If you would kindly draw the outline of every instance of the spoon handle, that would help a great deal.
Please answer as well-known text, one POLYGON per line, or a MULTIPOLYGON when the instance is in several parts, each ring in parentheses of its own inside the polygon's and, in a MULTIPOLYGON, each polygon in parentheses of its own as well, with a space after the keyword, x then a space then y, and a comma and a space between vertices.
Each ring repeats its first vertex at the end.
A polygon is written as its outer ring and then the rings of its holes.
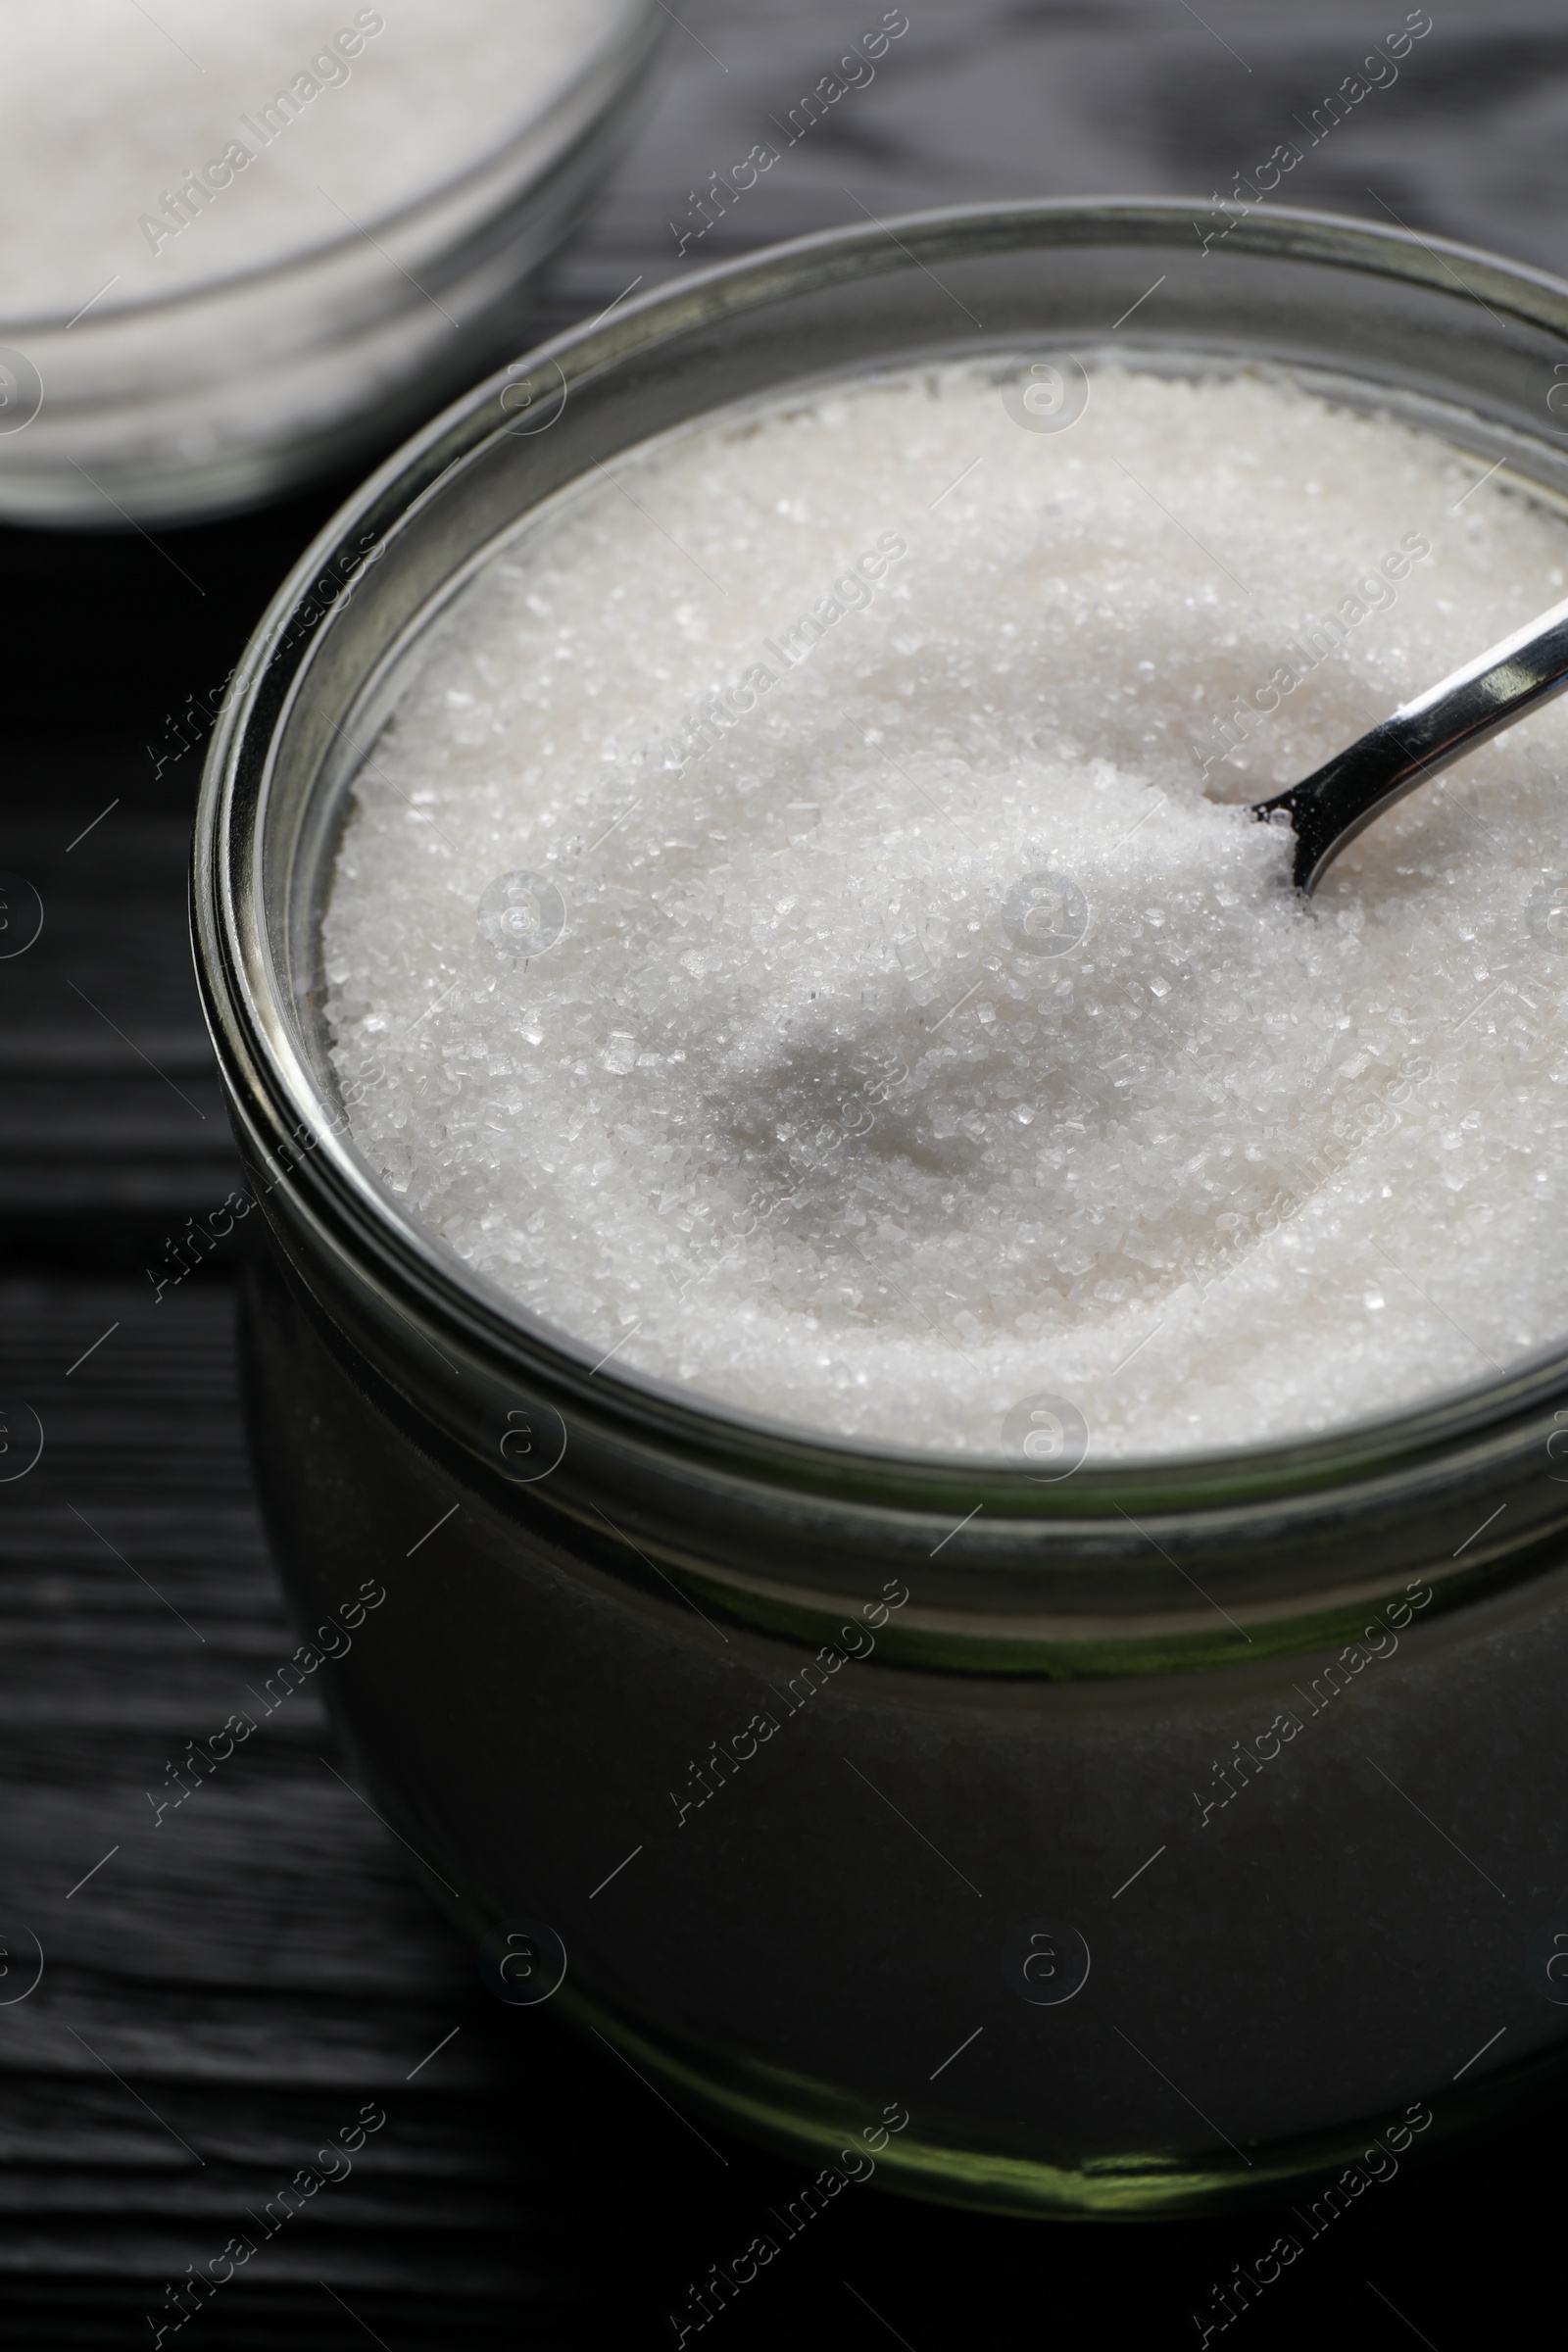
POLYGON ((1304 780, 1253 808, 1259 818, 1286 811, 1296 831, 1295 881, 1309 896, 1335 856, 1374 818, 1416 786, 1568 688, 1568 603, 1567 599, 1398 710, 1304 780))

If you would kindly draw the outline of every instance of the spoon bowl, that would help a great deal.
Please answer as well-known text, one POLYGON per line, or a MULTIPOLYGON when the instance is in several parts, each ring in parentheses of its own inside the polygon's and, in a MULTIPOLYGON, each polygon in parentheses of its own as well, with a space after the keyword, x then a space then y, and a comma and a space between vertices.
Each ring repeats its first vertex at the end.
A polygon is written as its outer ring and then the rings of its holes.
POLYGON ((1563 601, 1390 715, 1305 779, 1252 806, 1254 815, 1270 822, 1283 812, 1295 832, 1294 880, 1303 895, 1310 896, 1339 853, 1381 813, 1420 784, 1568 689, 1568 600, 1563 601))

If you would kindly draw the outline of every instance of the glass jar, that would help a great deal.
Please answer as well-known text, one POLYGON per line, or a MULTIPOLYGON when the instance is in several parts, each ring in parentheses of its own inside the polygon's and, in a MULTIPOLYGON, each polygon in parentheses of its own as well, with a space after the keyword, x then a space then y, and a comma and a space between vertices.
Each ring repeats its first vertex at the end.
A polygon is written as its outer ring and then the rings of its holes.
POLYGON ((457 172, 399 207, 272 261, 153 298, 96 300, 75 316, 0 318, 0 517, 13 522, 86 528, 197 519, 258 503, 385 443, 500 356, 525 325, 528 277, 562 239, 602 179, 667 21, 655 0, 617 0, 605 36, 546 108, 457 172))
POLYGON ((194 925, 205 1000, 267 1243, 251 1273, 244 1347, 258 1477, 280 1564, 349 1747, 436 1896, 481 1943, 493 1987, 600 2034, 669 2097, 771 2145, 920 2194, 998 2210, 1122 2218, 1233 2202, 1335 2166, 1348 2186, 1558 2079, 1568 2029, 1568 1833, 1556 1806, 1565 1669, 1568 1355, 1305 1442, 1097 1467, 1047 1484, 1018 1464, 865 1447, 752 1420, 589 1356, 492 1288, 409 1215, 355 1152, 327 1053, 318 926, 350 782, 398 692, 409 647, 476 566, 592 464, 732 401, 883 364, 986 352, 1029 364, 1088 349, 1159 278, 1124 357, 1152 368, 1267 360, 1347 400, 1425 423, 1560 502, 1568 466, 1551 395, 1568 371, 1568 288, 1501 261, 1326 216, 1134 200, 973 208, 819 235, 689 279, 553 343, 439 418, 363 489, 280 590, 249 651, 213 744, 197 826, 194 925))

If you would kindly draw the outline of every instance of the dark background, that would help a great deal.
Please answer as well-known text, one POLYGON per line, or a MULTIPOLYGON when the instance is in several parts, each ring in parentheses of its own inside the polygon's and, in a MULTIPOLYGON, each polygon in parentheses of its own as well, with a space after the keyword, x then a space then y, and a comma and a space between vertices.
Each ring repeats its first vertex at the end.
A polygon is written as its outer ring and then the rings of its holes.
MULTIPOLYGON (((398 1846, 321 1761, 336 1749, 309 1690, 185 1808, 155 1828, 148 1793, 293 1647, 252 1501, 234 1379, 231 1267, 214 1261, 156 1305, 146 1268, 238 1179, 189 971, 183 870, 201 756, 170 721, 222 680, 279 576, 344 493, 345 479, 252 517, 153 535, 0 532, 5 692, 0 867, 34 884, 47 911, 38 945, 0 969, 0 1393, 31 1403, 48 1433, 39 1469, 0 1491, 0 1922, 19 1985, 35 1934, 47 1958, 38 1990, 0 2009, 0 2312, 19 2345, 149 2343, 166 2282, 208 2259, 368 2098, 389 2118, 358 2162, 179 2334, 181 2345, 672 2345, 665 2315, 713 2262, 733 2258, 803 2175, 685 2124, 612 2058, 566 2039, 546 2012, 501 2010, 479 1987, 470 1959, 404 1877, 398 1846)), ((826 0, 682 0, 641 135, 536 293, 541 337, 644 284, 779 236, 953 200, 1116 191, 1225 194, 1406 15, 1402 2, 1244 0, 907 0, 911 31, 726 219, 677 260, 691 190, 740 158, 883 11, 826 0)), ((1278 2226, 1266 2209, 1200 2225, 1078 2229, 971 2218, 852 2190, 713 2324, 726 2346, 1197 2343, 1189 2313, 1278 2226)), ((1547 0, 1432 0, 1433 31, 1284 185, 1291 202, 1403 220, 1568 274, 1568 19, 1547 0)), ((1237 2323, 1230 2341, 1272 2346, 1505 2341, 1555 2299, 1565 2120, 1553 2110, 1372 2190, 1237 2323)))

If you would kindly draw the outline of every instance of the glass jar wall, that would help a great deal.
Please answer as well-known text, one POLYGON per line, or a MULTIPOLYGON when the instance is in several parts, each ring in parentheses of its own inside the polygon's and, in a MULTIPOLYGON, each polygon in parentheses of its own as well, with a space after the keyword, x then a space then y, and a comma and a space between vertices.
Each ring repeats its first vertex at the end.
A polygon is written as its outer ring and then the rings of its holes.
POLYGON ((1547 398, 1568 356, 1568 289, 1503 264, 1336 220, 1131 202, 987 208, 811 239, 685 282, 533 355, 521 420, 514 375, 483 385, 370 481, 280 592, 236 679, 210 760, 198 829, 195 906, 202 986, 261 1212, 247 1347, 258 1467, 279 1556, 308 1631, 366 1582, 386 1592, 330 1680, 345 1731, 436 1895, 570 2019, 605 2035, 678 2098, 834 2165, 864 2149, 888 2184, 1010 2210, 1135 2216, 1264 2192, 1289 2176, 1434 2140, 1555 2077, 1564 2037, 1549 1968, 1568 1838, 1553 1806, 1568 1607, 1554 1417, 1568 1401, 1561 1352, 1412 1411, 1291 1445, 1096 1466, 1045 1485, 1017 1464, 864 1447, 751 1420, 592 1359, 481 1280, 406 1211, 353 1150, 328 1053, 318 928, 349 788, 432 619, 489 553, 596 463, 719 407, 858 368, 974 354, 1029 364, 1093 346, 1163 271, 1162 305, 1132 354, 1150 368, 1261 360, 1440 430, 1555 503, 1568 486, 1547 398))

